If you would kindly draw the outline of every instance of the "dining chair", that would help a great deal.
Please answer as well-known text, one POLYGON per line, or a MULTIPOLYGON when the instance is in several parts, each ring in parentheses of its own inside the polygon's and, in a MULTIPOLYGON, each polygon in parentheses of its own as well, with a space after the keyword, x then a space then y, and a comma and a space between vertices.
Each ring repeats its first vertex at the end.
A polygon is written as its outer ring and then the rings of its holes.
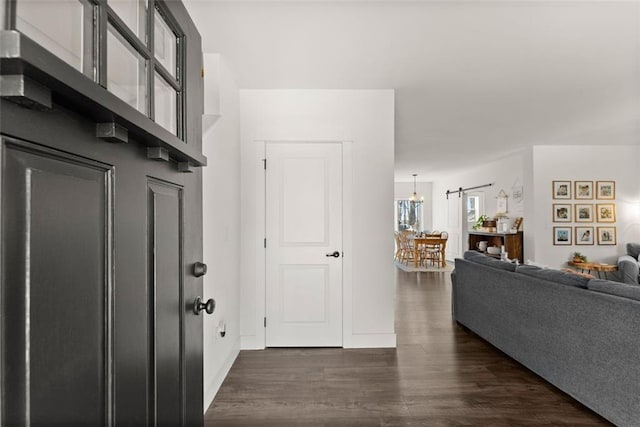
POLYGON ((409 234, 402 231, 399 235, 399 239, 401 251, 400 256, 400 261, 406 264, 410 261, 414 261, 414 253, 413 242, 409 238, 409 234))
POLYGON ((395 230, 394 235, 396 249, 394 257, 394 261, 400 261, 401 259, 402 251, 402 247, 400 239, 400 234, 397 230, 396 232, 395 230))
MULTIPOLYGON (((425 245, 425 267, 428 260, 433 265, 441 265, 442 263, 441 251, 442 251, 442 243, 434 243, 436 244, 425 245)), ((445 230, 441 232, 436 232, 429 235, 435 237, 442 239, 448 239, 448 234, 445 230)))

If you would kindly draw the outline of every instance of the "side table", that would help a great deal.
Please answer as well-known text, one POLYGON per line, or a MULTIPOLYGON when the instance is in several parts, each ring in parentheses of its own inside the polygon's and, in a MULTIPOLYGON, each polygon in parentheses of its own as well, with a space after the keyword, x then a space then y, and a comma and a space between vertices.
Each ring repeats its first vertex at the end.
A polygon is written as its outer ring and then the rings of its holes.
POLYGON ((603 263, 583 262, 577 262, 569 261, 568 265, 580 270, 581 272, 585 272, 585 269, 589 274, 592 270, 597 272, 598 278, 602 278, 602 273, 604 273, 604 278, 608 280, 607 272, 613 272, 618 270, 617 265, 607 264, 603 263))

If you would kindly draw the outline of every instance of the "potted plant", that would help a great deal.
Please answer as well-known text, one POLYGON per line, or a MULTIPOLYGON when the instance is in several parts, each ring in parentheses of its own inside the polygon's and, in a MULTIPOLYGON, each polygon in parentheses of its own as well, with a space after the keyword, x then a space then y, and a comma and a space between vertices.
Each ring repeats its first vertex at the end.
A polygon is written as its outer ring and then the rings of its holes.
POLYGON ((582 254, 579 252, 574 252, 573 257, 573 262, 576 263, 585 263, 587 262, 587 258, 586 255, 582 254))
POLYGON ((485 215, 480 215, 477 220, 475 224, 472 227, 473 230, 477 230, 479 229, 483 226, 483 222, 489 219, 489 217, 485 215))

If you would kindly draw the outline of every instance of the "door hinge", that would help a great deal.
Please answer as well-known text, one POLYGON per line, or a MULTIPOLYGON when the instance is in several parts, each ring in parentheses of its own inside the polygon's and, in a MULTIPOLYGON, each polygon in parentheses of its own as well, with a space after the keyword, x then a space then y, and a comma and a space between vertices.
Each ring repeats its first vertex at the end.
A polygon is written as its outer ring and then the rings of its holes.
POLYGON ((266 159, 262 159, 263 163, 264 170, 268 169, 267 168, 267 159, 265 158, 266 159))
POLYGON ((267 325, 267 321, 265 316, 264 318, 264 325, 265 329, 267 325))
POLYGON ((263 241, 264 247, 265 248, 267 248, 267 240, 268 239, 264 238, 264 243, 263 241))

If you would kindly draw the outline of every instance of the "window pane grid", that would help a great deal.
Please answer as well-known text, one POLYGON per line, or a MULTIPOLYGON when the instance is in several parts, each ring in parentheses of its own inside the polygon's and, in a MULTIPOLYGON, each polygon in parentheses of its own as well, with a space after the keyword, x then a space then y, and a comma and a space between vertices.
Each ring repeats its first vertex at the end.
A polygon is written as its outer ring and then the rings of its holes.
MULTIPOLYGON (((20 0, 15 3, 15 28, 62 60, 89 77, 95 80, 95 46, 94 40, 96 7, 94 3, 88 0, 61 0, 54 2, 27 0, 20 0)), ((6 11, 6 1, 2 1, 2 11, 6 11)))
POLYGON ((143 58, 113 26, 108 25, 107 48, 107 89, 136 109, 145 114, 148 113, 147 83, 148 79, 147 72, 147 60, 143 58))
POLYGON ((0 0, 0 30, 4 30, 6 28, 5 21, 6 14, 7 2, 6 0, 0 0))
POLYGON ((161 75, 163 79, 167 81, 167 83, 171 85, 177 92, 181 89, 181 85, 179 81, 174 78, 160 63, 156 62, 155 65, 155 69, 157 73, 161 75))
POLYGON ((148 39, 147 35, 148 7, 148 0, 108 0, 108 4, 111 9, 113 15, 116 15, 123 24, 138 38, 146 45, 148 39))
POLYGON ((154 102, 155 106, 154 115, 156 122, 174 134, 177 134, 178 128, 178 93, 163 77, 156 73, 155 78, 154 102))
POLYGON ((123 38, 136 49, 137 52, 147 60, 151 59, 152 56, 150 51, 147 47, 126 25, 111 9, 108 16, 108 20, 109 26, 117 30, 121 37, 123 38))
POLYGON ((178 76, 177 62, 177 46, 178 38, 174 31, 169 24, 159 9, 156 7, 154 14, 154 54, 156 61, 160 64, 175 78, 178 76))

